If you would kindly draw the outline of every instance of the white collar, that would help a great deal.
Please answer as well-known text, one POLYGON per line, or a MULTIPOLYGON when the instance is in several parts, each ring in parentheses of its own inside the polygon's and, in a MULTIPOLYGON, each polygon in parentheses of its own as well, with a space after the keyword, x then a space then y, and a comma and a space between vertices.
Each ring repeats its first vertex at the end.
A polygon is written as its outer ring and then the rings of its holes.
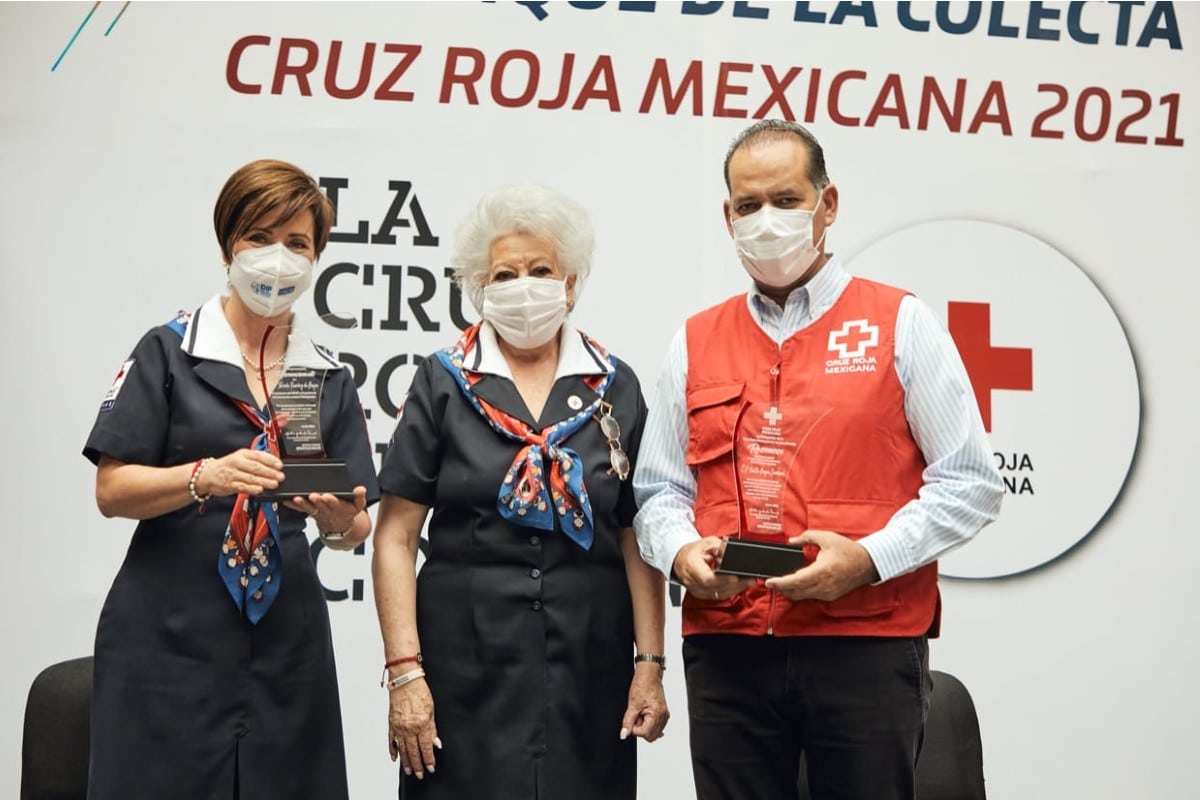
MULTIPOLYGON (((558 364, 556 368, 555 379, 573 375, 602 375, 612 371, 612 367, 607 358, 599 353, 585 335, 566 321, 560 331, 558 364)), ((494 328, 484 319, 474 345, 464 356, 463 362, 466 368, 473 372, 493 375, 513 380, 511 370, 499 347, 494 328)))
MULTIPOLYGON (((242 351, 225 315, 223 304, 225 297, 217 294, 187 318, 180 348, 193 357, 230 364, 242 370, 244 363, 242 351)), ((320 346, 305 333, 312 328, 312 321, 296 319, 288 336, 287 365, 326 370, 339 368, 343 366, 330 351, 320 346)))

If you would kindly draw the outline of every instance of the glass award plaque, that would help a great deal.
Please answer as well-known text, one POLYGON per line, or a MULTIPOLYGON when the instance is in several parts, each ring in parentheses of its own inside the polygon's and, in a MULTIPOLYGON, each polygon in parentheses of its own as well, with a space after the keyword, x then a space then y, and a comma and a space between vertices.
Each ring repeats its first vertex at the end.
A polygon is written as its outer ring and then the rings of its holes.
POLYGON ((747 403, 742 406, 735 420, 733 460, 739 515, 739 531, 737 537, 727 539, 718 573, 761 578, 785 575, 803 567, 806 563, 801 547, 788 544, 786 539, 801 532, 786 529, 791 503, 803 503, 790 479, 803 440, 819 418, 792 404, 785 408, 772 403, 747 403))
POLYGON ((801 415, 768 403, 746 403, 740 411, 734 426, 734 468, 740 520, 739 536, 759 540, 785 542, 789 534, 785 529, 785 511, 789 502, 801 502, 789 493, 789 476, 800 448, 803 435, 810 426, 802 425, 801 415))
POLYGON ((289 329, 268 327, 259 349, 257 374, 266 397, 266 409, 270 416, 270 433, 276 440, 285 478, 276 489, 264 491, 262 496, 271 499, 287 499, 312 493, 330 493, 342 499, 354 499, 351 477, 344 460, 326 458, 321 426, 322 393, 328 369, 335 368, 332 363, 325 362, 321 352, 311 340, 289 329), (272 390, 268 392, 266 377, 272 367, 263 361, 268 341, 273 336, 288 336, 288 345, 281 365, 282 373, 272 390))

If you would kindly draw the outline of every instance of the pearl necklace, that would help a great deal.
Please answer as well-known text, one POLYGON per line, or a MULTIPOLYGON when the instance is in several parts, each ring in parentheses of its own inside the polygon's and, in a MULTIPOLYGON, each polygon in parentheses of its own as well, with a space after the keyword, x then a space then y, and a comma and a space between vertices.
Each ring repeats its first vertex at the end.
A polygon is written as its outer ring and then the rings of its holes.
POLYGON ((263 365, 260 369, 258 364, 243 352, 241 354, 245 363, 251 367, 256 373, 260 375, 273 370, 283 364, 286 357, 286 350, 279 358, 269 364, 263 365))

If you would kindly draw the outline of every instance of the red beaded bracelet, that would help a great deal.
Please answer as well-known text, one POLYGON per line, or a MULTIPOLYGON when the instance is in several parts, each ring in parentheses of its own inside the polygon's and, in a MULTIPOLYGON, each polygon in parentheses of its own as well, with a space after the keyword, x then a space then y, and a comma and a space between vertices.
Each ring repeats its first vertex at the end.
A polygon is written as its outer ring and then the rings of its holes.
POLYGON ((201 472, 212 458, 201 458, 196 461, 193 467, 188 483, 188 491, 195 502, 199 504, 199 509, 200 513, 204 512, 206 502, 212 497, 211 493, 201 496, 196 491, 196 485, 201 472))
POLYGON ((423 662, 423 658, 419 651, 416 655, 389 660, 385 662, 385 670, 392 667, 406 663, 415 662, 419 664, 423 662))

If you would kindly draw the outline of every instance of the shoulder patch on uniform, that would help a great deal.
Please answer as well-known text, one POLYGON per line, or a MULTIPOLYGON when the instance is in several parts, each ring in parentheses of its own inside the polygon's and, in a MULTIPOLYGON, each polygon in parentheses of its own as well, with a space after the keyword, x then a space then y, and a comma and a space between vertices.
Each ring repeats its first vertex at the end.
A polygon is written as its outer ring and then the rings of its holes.
POLYGON ((188 311, 180 310, 174 318, 165 324, 182 338, 192 316, 192 312, 188 311))
POLYGON ((120 391, 125 381, 135 362, 135 359, 129 359, 122 364, 116 375, 112 384, 105 394, 100 407, 100 411, 108 411, 113 407, 120 391))

